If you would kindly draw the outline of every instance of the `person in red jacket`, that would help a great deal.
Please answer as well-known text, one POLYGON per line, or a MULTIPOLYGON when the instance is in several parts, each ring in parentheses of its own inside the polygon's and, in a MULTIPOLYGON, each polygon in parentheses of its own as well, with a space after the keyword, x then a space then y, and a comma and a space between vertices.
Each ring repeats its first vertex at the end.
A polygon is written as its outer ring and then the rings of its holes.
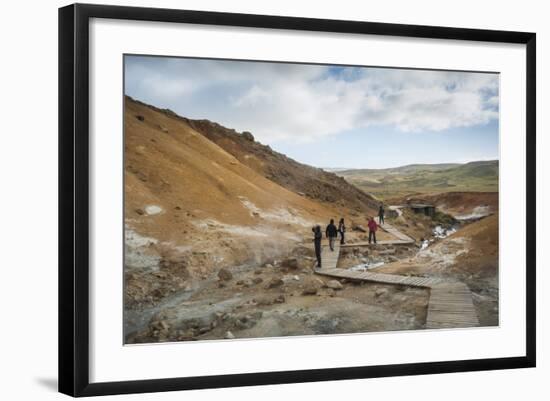
POLYGON ((379 226, 376 222, 373 217, 370 217, 368 222, 369 234, 369 245, 371 242, 371 240, 374 240, 374 244, 376 244, 376 233, 377 229, 379 226))

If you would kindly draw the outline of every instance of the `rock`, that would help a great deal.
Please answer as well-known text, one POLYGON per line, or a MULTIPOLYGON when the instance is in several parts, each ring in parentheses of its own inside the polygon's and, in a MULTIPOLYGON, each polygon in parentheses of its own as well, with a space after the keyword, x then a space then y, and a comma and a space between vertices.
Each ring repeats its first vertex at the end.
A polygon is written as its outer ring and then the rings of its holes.
POLYGON ((230 331, 227 331, 224 336, 225 339, 233 339, 235 338, 234 334, 230 331))
POLYGON ((256 277, 251 281, 255 284, 259 284, 263 282, 263 279, 260 277, 256 277))
POLYGON ((292 269, 296 269, 300 266, 299 265, 297 258, 287 258, 282 262, 282 266, 287 267, 292 269))
POLYGON ((245 131, 241 134, 244 139, 248 141, 254 142, 255 139, 253 135, 248 131, 245 131))
POLYGON ((282 279, 278 278, 272 278, 268 284, 267 283, 266 289, 269 289, 279 287, 283 285, 284 283, 284 281, 282 279))
POLYGON ((384 288, 382 289, 377 289, 375 292, 375 296, 378 297, 379 297, 388 293, 388 290, 384 288))
POLYGON ((331 280, 326 283, 326 285, 327 287, 334 290, 339 290, 343 289, 343 286, 339 281, 335 280, 331 280))
POLYGON ((257 275, 262 274, 262 270, 258 269, 254 271, 254 275, 255 274, 257 275))
POLYGON ((159 206, 155 205, 149 205, 145 207, 145 211, 147 215, 155 215, 160 213, 164 210, 159 206))
POLYGON ((151 323, 150 327, 156 330, 163 331, 164 331, 168 330, 170 326, 169 326, 167 322, 163 320, 159 321, 155 321, 151 323))
POLYGON ((305 281, 302 293, 302 295, 313 295, 317 294, 318 290, 324 285, 324 281, 314 278, 309 278, 305 281))
POLYGON ((135 212, 139 215, 144 215, 145 213, 145 211, 143 209, 139 208, 134 210, 136 211, 135 212))
POLYGON ((280 295, 274 299, 274 303, 284 303, 286 301, 285 296, 281 294, 282 295, 280 295))
POLYGON ((234 327, 239 330, 243 330, 248 328, 248 326, 244 320, 240 319, 234 322, 234 327))
POLYGON ((161 127, 163 126, 160 127, 162 132, 167 133, 170 131, 165 127, 161 127))
POLYGON ((143 122, 145 119, 145 117, 141 115, 136 115, 136 117, 138 120, 143 122))
POLYGON ((311 285, 306 285, 303 290, 302 293, 302 295, 316 295, 319 289, 315 286, 311 285))
POLYGON ((199 329, 199 334, 204 334, 209 331, 213 329, 210 327, 203 327, 199 329))
POLYGON ((366 233, 367 231, 363 226, 356 224, 352 226, 352 230, 354 231, 358 231, 361 232, 366 233))
POLYGON ((221 268, 218 272, 218 278, 223 281, 228 281, 232 279, 233 277, 232 273, 227 269, 225 268, 221 268))
POLYGON ((246 315, 242 316, 234 322, 235 329, 236 328, 242 330, 251 328, 257 324, 257 320, 261 318, 262 316, 262 312, 260 311, 250 315, 246 315))

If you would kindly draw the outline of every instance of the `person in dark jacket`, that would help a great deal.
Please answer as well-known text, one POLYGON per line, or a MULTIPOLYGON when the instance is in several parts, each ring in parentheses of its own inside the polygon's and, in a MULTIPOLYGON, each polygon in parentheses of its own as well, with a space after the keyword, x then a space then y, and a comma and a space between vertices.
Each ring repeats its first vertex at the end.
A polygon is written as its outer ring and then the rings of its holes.
POLYGON ((380 204, 378 213, 379 219, 379 225, 384 224, 384 220, 385 212, 383 205, 384 204, 380 204))
POLYGON ((368 222, 369 234, 369 245, 371 242, 371 240, 374 240, 374 244, 376 244, 377 243, 376 238, 376 232, 379 226, 376 222, 373 217, 370 217, 368 222))
POLYGON ((345 233, 346 229, 344 221, 344 218, 341 218, 339 222, 338 229, 339 234, 340 232, 341 238, 341 244, 345 244, 345 233))
POLYGON ((328 238, 329 242, 329 246, 331 251, 334 251, 334 244, 337 237, 338 232, 337 228, 334 223, 334 219, 331 219, 329 224, 326 228, 326 237, 328 238))
POLYGON ((321 245, 322 235, 321 228, 318 224, 316 226, 312 228, 314 235, 313 242, 314 240, 315 253, 317 261, 317 264, 316 268, 321 268, 321 245))

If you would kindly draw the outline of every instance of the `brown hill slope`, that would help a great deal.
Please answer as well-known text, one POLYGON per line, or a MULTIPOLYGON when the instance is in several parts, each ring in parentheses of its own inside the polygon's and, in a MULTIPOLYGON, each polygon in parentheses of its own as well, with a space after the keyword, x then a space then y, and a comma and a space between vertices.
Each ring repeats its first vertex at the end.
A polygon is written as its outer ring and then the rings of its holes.
MULTIPOLYGON (((181 256, 201 274, 214 268, 244 263, 252 259, 260 262, 290 251, 302 242, 310 243, 312 224, 326 224, 329 218, 350 217, 350 209, 331 202, 320 203, 286 188, 261 174, 244 154, 240 154, 243 163, 222 147, 197 131, 184 119, 127 98, 125 102, 125 188, 126 266, 143 268, 157 264, 155 258, 168 259, 181 256), (144 252, 144 245, 149 244, 149 249, 144 252)), ((284 174, 294 183, 300 179, 289 176, 293 170, 284 170, 284 174)), ((355 219, 363 225, 364 214, 355 219)), ((274 153, 273 158, 282 157, 274 153)), ((262 161, 256 154, 255 160, 262 161)))
MULTIPOLYGON (((147 107, 184 122, 189 126, 218 145, 245 165, 272 181, 296 193, 317 201, 346 208, 356 213, 371 213, 378 208, 378 202, 371 196, 349 183, 343 178, 333 173, 297 162, 283 154, 273 151, 270 147, 255 141, 250 133, 241 134, 232 129, 227 128, 208 120, 193 120, 181 117, 169 110, 157 108, 153 106, 146 105, 147 107)), ((136 103, 145 105, 137 101, 130 100, 136 103)))
MULTIPOLYGON (((295 222, 301 218, 310 219, 329 212, 312 201, 298 195, 265 178, 186 124, 152 109, 128 100, 126 104, 125 126, 126 210, 127 218, 146 215, 154 216, 159 220, 166 219, 161 226, 172 226, 175 222, 167 211, 176 210, 181 215, 192 218, 181 221, 184 225, 193 219, 214 219, 227 224, 254 225, 263 219, 277 220, 274 211, 281 207, 289 211, 284 222, 288 223, 293 218, 290 210, 295 209, 295 222)), ((168 239, 170 231, 175 235, 182 230, 178 227, 163 233, 159 231, 155 233, 168 239)))

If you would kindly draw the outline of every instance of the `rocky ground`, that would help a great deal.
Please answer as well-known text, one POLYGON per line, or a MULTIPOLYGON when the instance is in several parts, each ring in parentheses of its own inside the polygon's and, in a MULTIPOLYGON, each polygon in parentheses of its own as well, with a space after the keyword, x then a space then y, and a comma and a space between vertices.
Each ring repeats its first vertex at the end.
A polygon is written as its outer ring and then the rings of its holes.
MULTIPOLYGON (((168 290, 171 294, 161 303, 142 304, 137 307, 127 309, 126 331, 128 343, 281 336, 418 329, 425 325, 428 290, 388 285, 371 284, 344 280, 333 280, 315 275, 312 270, 313 260, 310 249, 302 248, 295 252, 296 256, 258 266, 253 265, 221 270, 203 280, 184 280, 168 290)), ((351 251, 343 258, 346 263, 351 263, 350 257, 365 259, 375 257, 367 252, 362 253, 351 251)))
MULTIPOLYGON (((125 311, 125 334, 127 343, 178 341, 364 332, 421 329, 425 324, 429 291, 425 289, 332 279, 313 274, 314 256, 311 242, 295 245, 287 252, 280 251, 275 257, 264 256, 260 262, 253 255, 237 266, 216 267, 216 250, 204 251, 174 247, 134 235, 127 242, 127 255, 125 311)), ((394 225, 407 225, 423 232, 430 241, 426 248, 419 243, 407 245, 379 245, 375 247, 353 246, 365 240, 365 234, 360 231, 350 231, 348 242, 351 246, 342 248, 338 268, 373 268, 381 272, 417 276, 433 276, 465 282, 470 287, 481 325, 498 325, 498 241, 498 216, 494 215, 471 223, 461 223, 458 231, 447 237, 437 238, 429 234, 437 222, 422 218, 408 219, 400 223, 398 218, 390 219, 394 225)), ((380 238, 389 239, 388 234, 380 232, 380 238)), ((246 249, 246 237, 240 241, 246 249)))

